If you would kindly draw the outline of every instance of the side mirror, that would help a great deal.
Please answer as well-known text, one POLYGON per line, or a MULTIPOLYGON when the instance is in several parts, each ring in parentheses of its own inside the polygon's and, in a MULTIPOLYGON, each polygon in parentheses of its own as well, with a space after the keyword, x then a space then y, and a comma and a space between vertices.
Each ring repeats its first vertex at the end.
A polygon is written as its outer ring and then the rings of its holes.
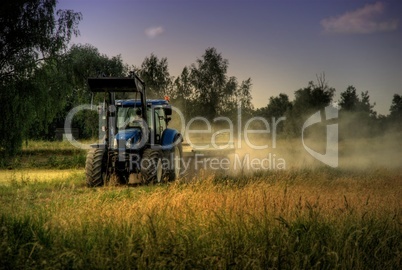
POLYGON ((165 115, 172 115, 172 109, 169 105, 168 107, 164 107, 165 115))

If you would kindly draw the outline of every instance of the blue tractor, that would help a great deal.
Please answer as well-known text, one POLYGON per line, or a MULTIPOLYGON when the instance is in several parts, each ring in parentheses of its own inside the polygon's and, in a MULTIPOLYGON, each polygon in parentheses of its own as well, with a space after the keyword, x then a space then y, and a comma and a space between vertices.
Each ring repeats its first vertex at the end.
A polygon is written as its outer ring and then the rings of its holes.
POLYGON ((99 109, 100 117, 102 124, 103 138, 99 143, 91 145, 86 161, 86 182, 89 187, 101 186, 110 183, 131 184, 145 184, 176 180, 180 176, 183 152, 182 147, 182 136, 177 130, 168 128, 168 124, 171 119, 172 108, 167 99, 147 100, 144 82, 132 72, 131 77, 123 78, 110 77, 88 78, 88 84, 91 91, 104 93, 104 104, 99 109), (116 100, 115 92, 134 93, 135 99, 116 100))

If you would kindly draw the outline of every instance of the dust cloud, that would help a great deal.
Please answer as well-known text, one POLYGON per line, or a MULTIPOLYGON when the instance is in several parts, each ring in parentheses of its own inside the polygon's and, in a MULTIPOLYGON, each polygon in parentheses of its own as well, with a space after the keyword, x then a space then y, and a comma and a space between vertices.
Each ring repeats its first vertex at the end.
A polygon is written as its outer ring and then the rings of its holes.
POLYGON ((191 130, 182 129, 184 141, 184 151, 185 157, 192 159, 192 166, 196 165, 196 170, 200 168, 207 171, 222 171, 229 174, 234 174, 259 171, 296 169, 328 167, 325 163, 314 157, 307 151, 308 147, 312 151, 324 156, 332 146, 337 155, 337 169, 356 169, 360 170, 380 168, 391 169, 402 169, 402 132, 393 130, 379 132, 379 127, 370 127, 370 123, 362 121, 358 122, 355 118, 342 115, 337 123, 337 135, 338 139, 336 145, 327 145, 328 137, 326 125, 319 123, 307 128, 302 136, 289 136, 283 131, 273 135, 272 128, 266 133, 247 133, 235 126, 231 127, 227 125, 210 125, 200 121, 192 123, 191 130))

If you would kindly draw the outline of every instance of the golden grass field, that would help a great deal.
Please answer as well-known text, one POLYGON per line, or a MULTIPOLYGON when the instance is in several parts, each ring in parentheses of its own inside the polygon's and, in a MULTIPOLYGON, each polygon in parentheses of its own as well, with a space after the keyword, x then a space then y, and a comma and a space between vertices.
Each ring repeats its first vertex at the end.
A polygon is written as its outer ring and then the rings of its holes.
POLYGON ((317 166, 231 175, 202 172, 190 178, 167 184, 134 187, 128 186, 108 186, 100 188, 86 188, 83 168, 67 170, 29 169, 0 170, 0 268, 9 269, 81 269, 85 268, 116 269, 265 269, 291 268, 295 269, 399 269, 402 262, 402 168, 378 166, 359 168, 334 169, 323 166, 317 166))
POLYGON ((1 185, 1 258, 9 267, 40 268, 87 268, 219 268, 312 268, 395 268, 401 263, 402 189, 402 178, 400 172, 383 170, 359 172, 343 172, 327 170, 297 170, 234 178, 207 176, 185 183, 176 183, 162 186, 85 188, 83 173, 72 171, 69 176, 64 170, 61 174, 55 173, 53 181, 35 181, 35 172, 15 176, 1 185))
POLYGON ((6 185, 11 183, 14 181, 21 181, 29 183, 36 182, 51 182, 56 180, 60 180, 60 181, 71 178, 73 176, 80 175, 84 174, 82 169, 65 169, 61 170, 43 169, 21 169, 19 170, 0 170, 0 184, 6 185))

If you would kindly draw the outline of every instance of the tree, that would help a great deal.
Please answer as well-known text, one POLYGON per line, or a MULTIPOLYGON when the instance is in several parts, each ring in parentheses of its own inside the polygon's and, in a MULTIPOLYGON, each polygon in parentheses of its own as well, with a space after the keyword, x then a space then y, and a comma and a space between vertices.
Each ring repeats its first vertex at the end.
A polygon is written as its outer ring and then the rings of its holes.
MULTIPOLYGON (((35 111, 35 120, 30 129, 30 138, 51 139, 56 128, 64 127, 65 118, 68 112, 77 105, 88 103, 92 100, 95 105, 104 100, 104 94, 92 95, 88 88, 87 81, 88 77, 107 76, 126 76, 128 72, 128 68, 123 63, 120 55, 109 58, 108 56, 102 54, 92 45, 87 44, 85 45, 74 45, 61 57, 56 61, 48 61, 37 70, 33 77, 33 80, 41 90, 41 96, 35 97, 36 102, 44 105, 45 114, 43 114, 42 109, 35 111)), ((78 113, 74 118, 74 127, 79 128, 80 136, 86 138, 98 135, 97 115, 94 111, 84 111, 78 113)))
POLYGON ((373 109, 375 105, 370 103, 370 97, 368 93, 368 91, 364 92, 361 93, 360 99, 356 92, 356 88, 353 86, 347 86, 349 87, 345 91, 340 94, 341 98, 339 102, 342 111, 353 112, 357 112, 365 114, 368 117, 375 117, 376 113, 373 109))
POLYGON ((375 103, 371 104, 370 101, 370 97, 368 93, 368 91, 361 93, 361 98, 358 103, 357 110, 366 114, 367 116, 375 118, 377 114, 373 109, 375 105, 375 103))
POLYGON ((39 63, 45 60, 56 56, 65 49, 72 35, 79 35, 77 26, 82 17, 81 13, 76 13, 71 10, 58 10, 55 15, 56 0, 17 0, 15 1, 2 1, 0 5, 0 77, 1 81, 13 81, 18 78, 25 79, 31 75, 37 68, 39 63))
POLYGON ((295 100, 293 106, 294 111, 297 111, 297 113, 306 114, 313 111, 317 110, 329 105, 332 100, 335 89, 327 87, 323 88, 316 85, 312 82, 310 82, 307 88, 300 89, 295 92, 295 100))
POLYGON ((375 105, 370 103, 370 97, 367 91, 361 93, 360 98, 357 94, 357 89, 353 86, 349 86, 345 91, 340 94, 341 98, 339 102, 340 108, 340 130, 341 138, 349 137, 349 138, 375 135, 379 132, 381 123, 384 119, 377 119, 377 113, 373 109, 375 105))
POLYGON ((262 108, 257 111, 257 114, 267 119, 271 119, 273 117, 278 118, 284 116, 287 111, 292 108, 292 104, 289 100, 289 99, 288 95, 282 93, 278 95, 280 96, 275 97, 271 97, 269 98, 269 102, 267 106, 262 108))
POLYGON ((333 87, 329 87, 324 74, 317 77, 317 83, 310 81, 307 87, 295 91, 295 99, 291 107, 287 111, 286 115, 285 130, 289 136, 297 136, 301 135, 302 126, 305 121, 311 114, 315 112, 323 109, 331 103, 335 90, 333 87))
POLYGON ((65 57, 64 66, 64 72, 69 74, 69 80, 74 89, 69 93, 68 100, 72 107, 82 103, 86 103, 90 100, 92 93, 88 90, 87 81, 88 77, 95 77, 99 76, 114 77, 125 76, 128 72, 128 68, 123 62, 120 55, 114 56, 110 58, 106 55, 100 53, 98 49, 91 45, 87 44, 83 45, 73 45, 67 53, 65 57))
POLYGON ((197 59, 195 64, 191 64, 191 80, 195 90, 197 100, 202 112, 203 116, 208 119, 212 119, 218 114, 220 105, 223 97, 227 81, 227 77, 226 75, 228 67, 228 60, 223 58, 221 54, 217 52, 215 48, 208 48, 203 55, 201 59, 197 59), (208 107, 208 111, 204 109, 208 107))
POLYGON ((353 86, 347 86, 349 87, 345 91, 340 94, 341 98, 341 99, 339 102, 339 104, 342 110, 351 111, 355 111, 357 108, 360 101, 358 96, 356 92, 356 88, 353 86))
POLYGON ((398 119, 402 120, 402 95, 394 94, 392 101, 392 103, 390 107, 390 116, 395 118, 398 119))
POLYGON ((242 82, 240 86, 237 89, 235 93, 236 99, 236 104, 240 105, 241 106, 243 110, 253 110, 253 106, 251 102, 252 98, 251 93, 251 88, 252 84, 251 82, 251 78, 246 79, 248 80, 242 81, 242 82))
POLYGON ((196 101, 196 96, 194 88, 191 82, 190 71, 186 65, 183 69, 179 77, 174 80, 174 83, 172 97, 175 101, 174 102, 176 107, 180 107, 184 115, 188 116, 193 114, 194 109, 194 105, 196 101))
MULTIPOLYGON (((96 105, 104 100, 104 94, 93 95, 89 90, 87 83, 88 77, 95 77, 100 76, 115 77, 126 76, 128 73, 128 68, 124 64, 120 55, 109 57, 105 54, 101 54, 98 49, 91 45, 86 44, 84 45, 73 45, 67 53, 65 59, 63 72, 69 74, 69 83, 72 90, 66 95, 66 105, 63 109, 63 112, 58 119, 58 126, 63 128, 66 114, 74 107, 81 104, 92 102, 96 105)), ((98 116, 96 112, 92 111, 81 111, 75 117, 73 123, 74 127, 79 128, 80 136, 86 138, 95 137, 98 133, 98 116)), ((116 98, 126 98, 122 93, 117 93, 116 98)))
POLYGON ((238 104, 240 104, 244 112, 250 113, 253 108, 251 101, 251 88, 252 84, 250 78, 244 81, 239 84, 236 77, 227 77, 228 60, 223 58, 221 54, 217 52, 215 48, 208 48, 202 56, 193 64, 189 67, 184 67, 179 77, 175 79, 169 75, 168 68, 168 63, 166 58, 159 59, 156 55, 152 54, 145 58, 140 68, 133 67, 135 71, 146 84, 148 98, 160 98, 166 95, 170 96, 174 101, 175 106, 179 107, 186 117, 203 116, 210 120, 217 116, 222 115, 230 116, 236 113, 238 104))
POLYGON ((394 129, 401 131, 402 131, 402 95, 394 94, 390 108, 389 123, 391 128, 394 129))
POLYGON ((172 83, 168 69, 168 65, 167 58, 162 58, 160 59, 152 53, 150 56, 145 58, 138 72, 139 77, 144 81, 147 88, 147 98, 159 98, 164 96, 170 94, 170 90, 172 83))
POLYGON ((36 106, 35 97, 43 95, 43 89, 31 79, 35 73, 47 61, 57 61, 73 35, 78 35, 78 24, 81 19, 81 14, 68 10, 59 10, 55 12, 56 0, 16 0, 14 1, 1 1, 0 8, 0 85, 1 89, 0 100, 0 113, 2 117, 2 124, 0 128, 0 148, 4 148, 8 155, 13 155, 20 149, 23 139, 34 120, 35 113, 42 109, 45 110, 45 106, 36 106))
POLYGON ((191 85, 193 86, 193 99, 196 103, 197 110, 193 113, 203 116, 210 120, 219 115, 228 115, 234 113, 239 103, 242 107, 242 108, 249 111, 252 109, 251 98, 251 80, 250 78, 244 81, 239 85, 236 77, 227 77, 228 64, 229 66, 228 60, 223 58, 221 54, 214 48, 208 48, 202 56, 201 58, 196 60, 196 63, 191 65, 190 76, 191 85))
POLYGON ((26 137, 38 139, 50 139, 50 133, 53 137, 56 126, 53 127, 54 119, 62 116, 68 99, 67 98, 74 89, 70 81, 68 72, 65 72, 64 65, 65 57, 61 57, 58 59, 49 59, 38 69, 34 73, 31 80, 34 88, 37 89, 36 94, 32 96, 32 100, 33 104, 41 104, 41 106, 34 106, 31 115, 34 119, 29 127, 29 132, 26 137))

